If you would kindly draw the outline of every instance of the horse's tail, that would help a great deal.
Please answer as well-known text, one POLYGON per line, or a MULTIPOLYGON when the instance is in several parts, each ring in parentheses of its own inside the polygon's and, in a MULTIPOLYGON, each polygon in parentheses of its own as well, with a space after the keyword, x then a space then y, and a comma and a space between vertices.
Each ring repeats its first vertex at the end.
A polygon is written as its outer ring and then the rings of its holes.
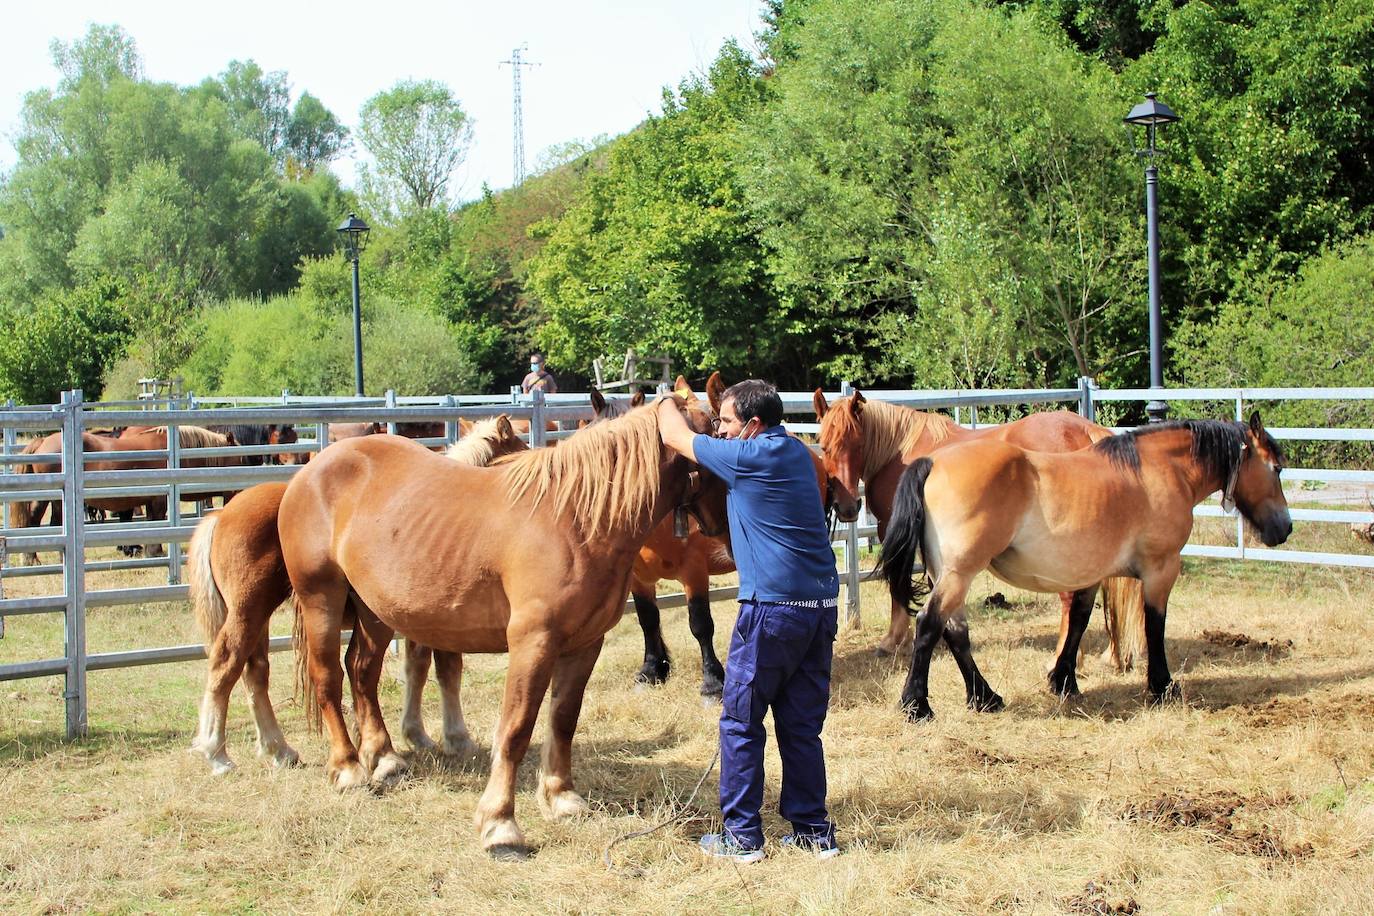
POLYGON ((321 708, 309 674, 308 651, 304 628, 304 617, 300 599, 293 591, 292 599, 293 611, 292 642, 295 652, 295 690, 304 711, 307 727, 318 733, 322 728, 321 708))
POLYGON ((1110 643, 1103 658, 1119 672, 1131 669, 1144 650, 1144 612, 1143 585, 1138 579, 1126 577, 1112 577, 1102 582, 1104 613, 1110 643))
POLYGON ((923 564, 929 569, 925 556, 924 530, 926 517, 924 488, 934 463, 931 458, 920 458, 904 471, 897 485, 891 514, 883 542, 879 564, 893 599, 898 602, 910 612, 914 595, 913 576, 916 557, 919 551, 923 564))
POLYGON ((214 534, 219 518, 218 514, 210 514, 197 525, 190 542, 188 559, 189 587, 193 611, 207 648, 215 639, 227 619, 227 605, 216 581, 211 563, 214 534))

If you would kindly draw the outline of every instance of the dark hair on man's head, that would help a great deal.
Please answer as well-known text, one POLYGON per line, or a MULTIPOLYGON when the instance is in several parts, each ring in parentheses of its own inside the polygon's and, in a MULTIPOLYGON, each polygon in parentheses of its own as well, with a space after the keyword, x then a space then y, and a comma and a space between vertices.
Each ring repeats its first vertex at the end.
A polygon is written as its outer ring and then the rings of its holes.
POLYGON ((544 358, 542 354, 537 352, 531 354, 530 359, 533 362, 537 362, 541 363, 544 362, 544 358))
POLYGON ((735 413, 741 423, 746 423, 754 417, 758 417, 766 429, 782 423, 783 411, 783 404, 775 386, 760 379, 747 379, 731 386, 722 393, 721 398, 722 403, 727 400, 733 401, 735 413))

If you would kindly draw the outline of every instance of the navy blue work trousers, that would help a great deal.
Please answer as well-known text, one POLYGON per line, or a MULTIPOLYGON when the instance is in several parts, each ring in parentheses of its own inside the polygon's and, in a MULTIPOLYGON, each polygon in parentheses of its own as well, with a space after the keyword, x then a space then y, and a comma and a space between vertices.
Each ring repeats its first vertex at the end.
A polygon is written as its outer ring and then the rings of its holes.
POLYGON ((742 601, 727 660, 720 727, 721 772, 720 800, 726 832, 743 848, 760 848, 764 841, 760 812, 764 791, 765 713, 771 708, 782 766, 782 781, 779 812, 798 836, 833 842, 835 832, 826 809, 827 782, 821 732, 827 712, 834 640, 837 629, 837 601, 830 599, 805 605, 742 601))

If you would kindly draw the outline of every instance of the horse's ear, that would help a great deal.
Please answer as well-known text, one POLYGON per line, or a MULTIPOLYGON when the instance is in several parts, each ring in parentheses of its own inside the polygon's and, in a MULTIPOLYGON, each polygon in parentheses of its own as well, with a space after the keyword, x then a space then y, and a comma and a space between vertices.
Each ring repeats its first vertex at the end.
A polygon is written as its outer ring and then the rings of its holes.
POLYGON ((1257 437, 1261 436, 1264 431, 1264 429, 1259 410, 1256 410, 1251 413, 1249 424, 1250 429, 1257 437))
POLYGON ((694 400, 698 398, 690 385, 683 375, 679 375, 676 379, 673 386, 673 394, 685 400, 694 400))
POLYGON ((226 442, 227 446, 235 446, 239 445, 237 439, 231 431, 226 431, 225 434, 226 442))
POLYGON ((510 417, 506 414, 502 414, 497 417, 496 429, 500 437, 506 439, 511 439, 517 437, 511 424, 510 417))
POLYGON ((822 419, 827 411, 828 405, 822 388, 818 387, 815 391, 813 397, 813 407, 817 420, 822 419))
POLYGON ((719 371, 714 371, 708 379, 706 385, 706 391, 709 403, 714 413, 718 416, 720 412, 722 397, 727 387, 720 375, 719 371))
POLYGON ((643 405, 645 401, 645 395, 643 390, 636 390, 630 397, 629 403, 632 408, 643 405))
POLYGON ((601 416, 604 412, 606 408, 606 401, 604 395, 597 389, 593 388, 589 394, 590 401, 593 411, 596 416, 601 416))
POLYGON ((464 418, 460 417, 457 422, 461 434, 466 435, 472 430, 474 423, 464 418))
POLYGON ((866 400, 860 391, 855 389, 851 399, 852 411, 856 417, 861 413, 866 400))

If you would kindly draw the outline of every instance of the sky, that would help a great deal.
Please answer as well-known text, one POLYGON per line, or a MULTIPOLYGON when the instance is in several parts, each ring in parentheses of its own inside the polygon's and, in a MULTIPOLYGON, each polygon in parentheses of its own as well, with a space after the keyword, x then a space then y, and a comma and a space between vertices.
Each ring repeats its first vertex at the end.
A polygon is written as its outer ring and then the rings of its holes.
MULTIPOLYGON (((661 107, 661 90, 707 68, 724 42, 733 36, 745 49, 754 49, 762 5, 760 0, 600 0, 596 2, 472 2, 396 0, 318 4, 242 0, 229 4, 108 0, 99 3, 45 0, 36 4, 15 4, 6 14, 0 76, 0 171, 15 165, 14 141, 25 93, 58 83, 48 46, 54 38, 69 43, 82 37, 91 23, 119 25, 136 41, 148 79, 190 86, 222 72, 231 60, 254 60, 266 71, 286 71, 295 98, 304 90, 316 96, 351 129, 365 100, 403 79, 433 79, 447 84, 474 122, 474 141, 465 162, 454 174, 449 192, 456 201, 477 198, 484 182, 499 190, 513 181, 513 69, 500 65, 522 44, 524 60, 538 64, 522 71, 522 97, 526 170, 535 168, 540 152, 553 145, 626 132, 661 107)), ((332 166, 346 184, 354 184, 354 157, 332 166)))

